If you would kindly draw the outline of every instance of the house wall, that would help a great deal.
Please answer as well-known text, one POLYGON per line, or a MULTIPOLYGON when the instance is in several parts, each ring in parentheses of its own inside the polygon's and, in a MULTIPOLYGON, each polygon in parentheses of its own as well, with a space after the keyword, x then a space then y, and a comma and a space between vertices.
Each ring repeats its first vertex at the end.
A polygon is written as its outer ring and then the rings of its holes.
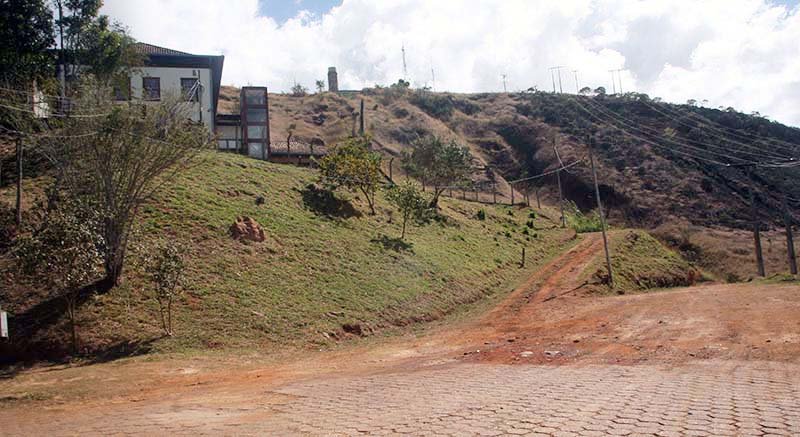
POLYGON ((147 66, 139 68, 131 74, 131 92, 133 99, 143 99, 143 77, 156 77, 160 78, 161 99, 174 98, 179 98, 181 93, 181 78, 199 78, 202 89, 199 102, 186 102, 190 107, 190 118, 195 121, 202 121, 211 132, 215 132, 215 124, 212 97, 211 69, 160 67, 151 67, 147 66))
POLYGON ((238 150, 241 146, 241 126, 229 125, 225 125, 217 124, 216 131, 218 138, 218 148, 221 150, 238 150))

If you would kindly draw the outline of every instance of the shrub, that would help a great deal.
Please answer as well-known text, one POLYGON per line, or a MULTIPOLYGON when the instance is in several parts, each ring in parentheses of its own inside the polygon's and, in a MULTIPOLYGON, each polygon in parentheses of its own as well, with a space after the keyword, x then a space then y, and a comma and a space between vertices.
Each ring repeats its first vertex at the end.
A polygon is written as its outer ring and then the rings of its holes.
POLYGON ((409 100, 410 103, 418 107, 429 115, 436 118, 445 120, 451 117, 454 107, 452 97, 420 90, 414 92, 411 96, 409 100))
POLYGON ((598 211, 593 211, 589 214, 585 214, 572 202, 568 202, 566 205, 566 214, 568 224, 578 233, 596 232, 602 230, 602 225, 598 211))
POLYGON ((476 217, 477 219, 483 221, 486 219, 486 213, 484 209, 481 209, 477 212, 476 217))

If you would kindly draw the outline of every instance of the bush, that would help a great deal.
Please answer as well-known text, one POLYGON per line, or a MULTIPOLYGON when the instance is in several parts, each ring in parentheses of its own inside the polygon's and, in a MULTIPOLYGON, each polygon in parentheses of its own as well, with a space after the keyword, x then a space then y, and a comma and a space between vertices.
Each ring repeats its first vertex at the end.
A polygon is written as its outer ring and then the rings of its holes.
POLYGON ((568 224, 578 233, 597 232, 602 230, 602 225, 598 211, 593 211, 589 214, 585 214, 572 202, 568 202, 566 206, 566 215, 568 224))
POLYGON ((410 103, 418 107, 429 115, 436 118, 444 120, 449 119, 452 114, 454 107, 454 105, 451 97, 446 95, 438 94, 420 90, 413 93, 409 100, 410 103))
POLYGON ((486 213, 484 209, 481 209, 477 212, 476 217, 477 219, 483 221, 486 219, 486 213))

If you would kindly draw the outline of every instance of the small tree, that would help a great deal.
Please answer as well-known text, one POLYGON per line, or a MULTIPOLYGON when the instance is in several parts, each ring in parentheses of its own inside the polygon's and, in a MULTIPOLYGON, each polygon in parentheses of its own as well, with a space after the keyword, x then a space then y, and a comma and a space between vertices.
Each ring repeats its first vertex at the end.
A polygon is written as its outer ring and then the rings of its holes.
POLYGON ((204 126, 189 121, 191 108, 179 99, 166 99, 159 103, 145 106, 131 105, 117 105, 112 102, 109 89, 88 84, 81 87, 74 101, 81 114, 98 114, 86 117, 68 117, 51 126, 51 133, 38 139, 36 146, 54 165, 56 180, 74 196, 87 199, 85 204, 100 211, 102 218, 98 231, 103 237, 102 253, 105 259, 106 280, 103 287, 107 290, 118 284, 121 279, 132 225, 141 205, 153 194, 163 189, 173 176, 190 165, 199 153, 211 146, 211 136, 204 126))
POLYGON ((592 89, 589 87, 584 87, 579 90, 579 94, 582 95, 591 95, 592 93, 592 89))
POLYGON ((318 93, 320 93, 324 92, 325 85, 325 81, 323 80, 316 80, 315 83, 316 88, 318 93))
POLYGON ((173 336, 172 311, 173 302, 181 294, 185 265, 182 254, 183 250, 179 246, 161 241, 152 253, 151 257, 146 260, 146 271, 149 275, 154 287, 154 296, 159 306, 160 321, 165 334, 169 336, 173 336))
POLYGON ((302 97, 307 95, 308 91, 308 89, 300 84, 295 84, 291 89, 291 95, 295 97, 302 97))
POLYGON ((383 177, 380 169, 381 155, 370 150, 371 141, 369 137, 351 137, 346 140, 334 146, 330 152, 318 162, 322 183, 332 189, 343 187, 352 191, 360 191, 365 197, 369 205, 371 214, 375 215, 375 194, 383 177))
POLYGON ((22 271, 39 283, 55 297, 62 297, 66 304, 66 313, 69 320, 73 353, 78 353, 79 346, 77 324, 77 311, 82 291, 84 287, 102 277, 103 265, 103 258, 98 248, 103 246, 103 238, 97 231, 99 218, 94 209, 74 199, 58 199, 57 207, 47 210, 42 206, 38 207, 42 214, 40 227, 33 230, 30 236, 21 238, 15 251, 22 271))
POLYGON ((600 86, 601 87, 597 87, 594 91, 595 94, 598 95, 602 96, 606 95, 606 90, 604 87, 600 86))
POLYGON ((388 189, 387 196, 388 201, 398 208, 402 215, 402 230, 400 239, 404 240, 406 232, 407 221, 412 218, 421 218, 427 209, 427 201, 417 185, 408 181, 388 189))
POLYGON ((403 166, 411 175, 420 179, 425 183, 433 185, 434 190, 430 205, 431 209, 438 207, 438 200, 441 194, 447 187, 466 180, 470 177, 472 170, 472 156, 467 148, 459 145, 454 141, 445 142, 436 136, 428 136, 417 141, 412 152, 403 155, 403 166))

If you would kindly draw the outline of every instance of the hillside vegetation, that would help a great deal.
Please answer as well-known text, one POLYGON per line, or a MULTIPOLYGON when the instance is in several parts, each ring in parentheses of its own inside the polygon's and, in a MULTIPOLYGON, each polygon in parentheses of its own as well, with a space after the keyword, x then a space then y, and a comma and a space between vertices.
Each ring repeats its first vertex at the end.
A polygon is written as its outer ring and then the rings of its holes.
MULTIPOLYGON (((290 123, 297 126, 293 137, 305 142, 317 138, 328 144, 356 130, 360 99, 364 98, 367 129, 388 158, 411 146, 416 138, 431 133, 468 145, 481 164, 489 168, 474 175, 475 182, 485 182, 494 171, 503 200, 510 201, 510 188, 505 182, 559 166, 552 145, 556 137, 561 160, 567 163, 587 157, 587 136, 595 132, 600 185, 613 222, 650 227, 681 218, 701 226, 748 227, 750 214, 749 186, 755 187, 756 210, 767 225, 780 225, 780 193, 800 191, 800 168, 757 168, 751 177, 743 167, 724 167, 685 155, 685 151, 722 161, 741 162, 726 155, 761 161, 775 154, 800 158, 800 129, 785 126, 756 115, 742 114, 731 108, 722 110, 664 103, 641 94, 590 97, 539 92, 466 94, 435 93, 389 87, 337 94, 325 93, 299 97, 271 94, 272 142, 285 140, 290 123), (675 147, 676 142, 692 145, 693 149, 675 147), (635 131, 636 138, 620 131, 635 131), (653 146, 657 139, 663 146, 653 146)), ((584 210, 594 208, 590 169, 585 162, 562 175, 566 196, 584 210)), ((555 176, 534 180, 530 186, 516 184, 518 200, 523 190, 539 190, 550 201, 557 199, 555 176)), ((221 111, 235 111, 239 90, 224 86, 221 98, 221 111)), ((794 216, 800 218, 800 204, 789 203, 794 216)), ((400 173, 398 161, 394 161, 396 175, 400 173)))
MULTIPOLYGON (((328 346, 344 339, 390 331, 399 327, 437 319, 470 308, 470 304, 509 292, 519 279, 574 243, 574 234, 560 229, 548 217, 558 217, 549 209, 537 210, 533 220, 529 208, 485 205, 442 198, 442 217, 422 226, 409 227, 405 243, 398 240, 401 222, 379 194, 376 215, 368 216, 366 202, 354 195, 344 195, 343 202, 326 202, 307 186, 318 178, 315 170, 263 162, 232 154, 207 153, 199 164, 178 178, 144 208, 137 228, 143 244, 160 237, 187 247, 188 279, 185 293, 176 308, 175 337, 162 337, 150 283, 145 280, 134 249, 123 285, 83 303, 78 318, 83 351, 105 355, 212 348, 257 348, 267 350, 288 346, 328 346), (236 241, 229 236, 229 227, 240 216, 251 217, 263 226, 267 239, 260 243, 236 241), (526 268, 519 269, 521 248, 527 251, 526 268)), ((15 342, 11 345, 16 355, 61 355, 68 350, 66 320, 56 316, 60 302, 41 301, 36 291, 15 283, 6 257, 2 287, 4 307, 10 313, 15 342)), ((10 206, 14 189, 3 189, 0 198, 5 208, 10 206)), ((44 179, 26 179, 26 186, 42 186, 44 179)), ((14 356, 6 350, 4 358, 14 356)))

